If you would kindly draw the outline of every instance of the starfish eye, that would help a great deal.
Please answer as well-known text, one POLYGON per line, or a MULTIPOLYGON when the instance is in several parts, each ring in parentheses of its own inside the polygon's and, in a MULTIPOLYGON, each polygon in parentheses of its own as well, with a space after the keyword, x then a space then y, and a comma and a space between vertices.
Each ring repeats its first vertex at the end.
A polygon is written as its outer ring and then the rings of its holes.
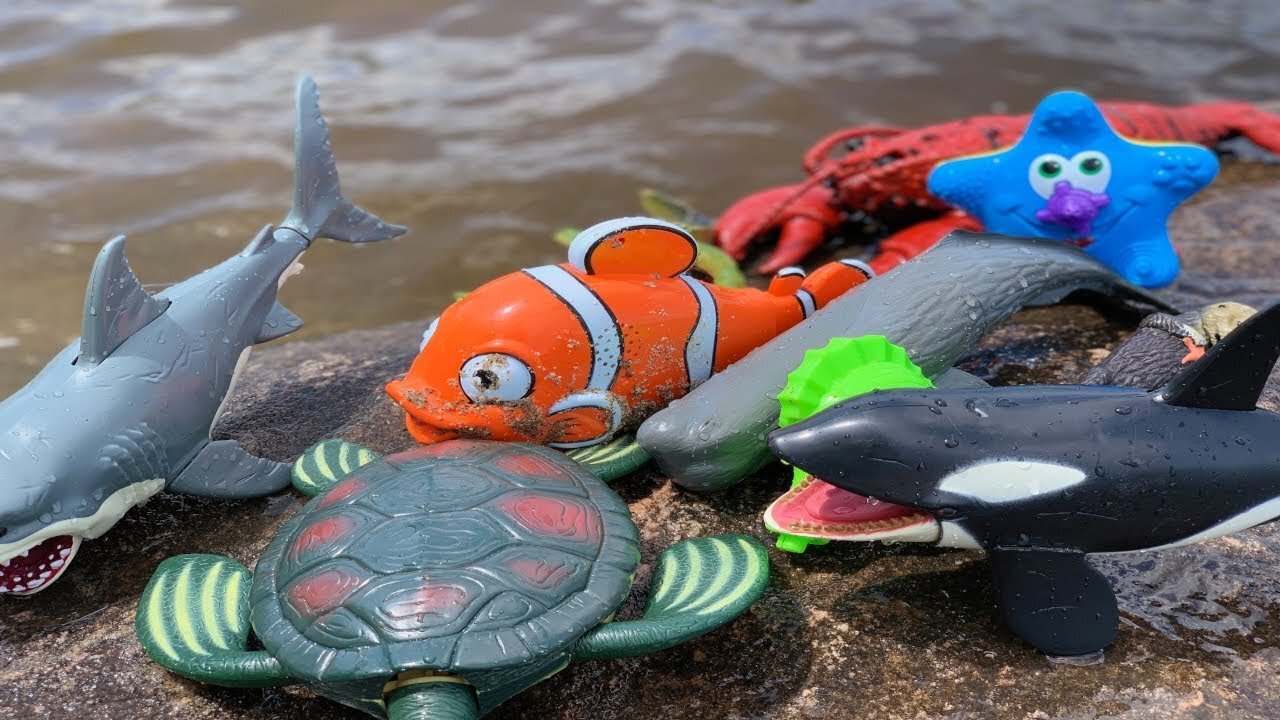
POLYGON ((1060 154, 1048 153, 1036 157, 1031 163, 1028 169, 1028 180, 1033 190, 1041 197, 1047 199, 1053 194, 1053 185, 1067 176, 1068 160, 1060 154))
POLYGON ((1103 193, 1108 185, 1112 172, 1110 159, 1103 153, 1096 150, 1086 150, 1075 154, 1071 159, 1062 178, 1070 181, 1073 187, 1097 194, 1103 193))

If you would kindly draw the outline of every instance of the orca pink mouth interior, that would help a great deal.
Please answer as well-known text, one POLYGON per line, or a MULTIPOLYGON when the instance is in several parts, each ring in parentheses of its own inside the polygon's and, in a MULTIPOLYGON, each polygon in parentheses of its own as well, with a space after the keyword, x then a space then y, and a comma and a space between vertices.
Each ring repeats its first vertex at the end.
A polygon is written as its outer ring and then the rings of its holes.
POLYGON ((50 538, 8 560, 0 561, 0 594, 31 595, 49 586, 67 569, 79 545, 79 538, 67 535, 50 538))
POLYGON ((870 498, 841 489, 811 476, 806 476, 805 480, 772 503, 765 514, 765 523, 771 530, 807 537, 834 540, 863 540, 890 539, 924 529, 931 529, 935 522, 931 516, 907 507, 870 498))

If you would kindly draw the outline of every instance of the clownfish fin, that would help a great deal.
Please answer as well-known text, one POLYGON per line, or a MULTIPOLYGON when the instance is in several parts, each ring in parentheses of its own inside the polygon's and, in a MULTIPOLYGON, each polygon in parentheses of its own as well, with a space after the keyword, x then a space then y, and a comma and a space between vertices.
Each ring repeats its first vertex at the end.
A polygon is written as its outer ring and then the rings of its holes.
POLYGON ((771 280, 768 289, 769 294, 781 297, 791 296, 799 290, 807 276, 806 271, 797 266, 789 266, 778 271, 771 280))
POLYGON ((590 446, 610 440, 621 428, 627 411, 626 403, 616 394, 605 390, 587 389, 567 396, 554 403, 547 411, 547 421, 554 424, 559 432, 567 436, 563 440, 547 442, 548 446, 560 449, 572 449, 590 446))
POLYGON ((570 244, 568 259, 571 266, 579 272, 588 275, 621 274, 639 274, 675 277, 686 272, 692 267, 698 256, 697 243, 689 232, 670 222, 648 217, 625 217, 599 223, 579 233, 570 244))
POLYGON ((806 318, 842 294, 874 277, 874 271, 864 262, 852 259, 845 259, 822 266, 802 281, 795 294, 806 318))

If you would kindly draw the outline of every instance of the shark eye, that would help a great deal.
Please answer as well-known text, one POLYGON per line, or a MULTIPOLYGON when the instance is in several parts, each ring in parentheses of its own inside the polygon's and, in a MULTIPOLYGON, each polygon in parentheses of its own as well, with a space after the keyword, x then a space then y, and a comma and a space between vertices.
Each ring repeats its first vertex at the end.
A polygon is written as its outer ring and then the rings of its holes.
POLYGON ((423 334, 419 347, 420 352, 424 349, 434 334, 439 323, 439 319, 437 316, 430 324, 423 334))
POLYGON ((472 402, 512 402, 522 399, 531 392, 533 384, 533 375, 528 365, 516 357, 501 353, 490 353, 471 358, 462 367, 459 373, 459 381, 462 390, 472 402))
POLYGON ((1028 179, 1032 189, 1042 198, 1047 199, 1052 195, 1055 183, 1063 179, 1069 162, 1066 158, 1058 154, 1048 153, 1036 157, 1031 163, 1028 170, 1028 179))
POLYGON ((1073 187, 1086 190, 1095 194, 1104 192, 1109 182, 1112 173, 1110 160, 1104 153, 1094 150, 1089 150, 1078 153, 1072 157, 1064 174, 1064 178, 1070 181, 1073 187))

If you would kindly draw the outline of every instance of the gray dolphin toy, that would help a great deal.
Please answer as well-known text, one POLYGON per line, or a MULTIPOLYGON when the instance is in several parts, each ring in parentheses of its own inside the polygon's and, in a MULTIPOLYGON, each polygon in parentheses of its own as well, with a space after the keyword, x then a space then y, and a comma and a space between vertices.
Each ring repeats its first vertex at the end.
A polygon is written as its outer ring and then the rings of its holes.
POLYGON ((64 348, 32 381, 0 405, 0 593, 29 595, 47 587, 65 571, 84 538, 97 538, 115 524, 127 510, 163 490, 207 496, 234 498, 267 495, 289 485, 291 466, 248 455, 234 440, 211 441, 210 431, 251 346, 295 331, 302 321, 277 301, 277 290, 298 257, 320 236, 351 243, 385 240, 406 232, 354 206, 341 195, 327 127, 319 110, 315 83, 304 75, 297 89, 296 168, 293 208, 278 228, 265 227, 241 253, 154 296, 145 291, 125 260, 123 236, 109 241, 98 255, 87 286, 81 338, 64 348))
POLYGON ((675 482, 694 491, 724 490, 772 460, 764 437, 777 426, 779 407, 776 396, 808 350, 825 346, 831 338, 879 334, 907 350, 912 361, 941 389, 982 383, 950 367, 984 335, 1024 306, 1053 304, 1076 290, 1088 290, 1138 301, 1166 311, 1171 306, 1126 281, 1080 249, 1054 240, 953 232, 931 250, 840 297, 803 322, 771 340, 645 421, 636 435, 640 445, 675 482))

